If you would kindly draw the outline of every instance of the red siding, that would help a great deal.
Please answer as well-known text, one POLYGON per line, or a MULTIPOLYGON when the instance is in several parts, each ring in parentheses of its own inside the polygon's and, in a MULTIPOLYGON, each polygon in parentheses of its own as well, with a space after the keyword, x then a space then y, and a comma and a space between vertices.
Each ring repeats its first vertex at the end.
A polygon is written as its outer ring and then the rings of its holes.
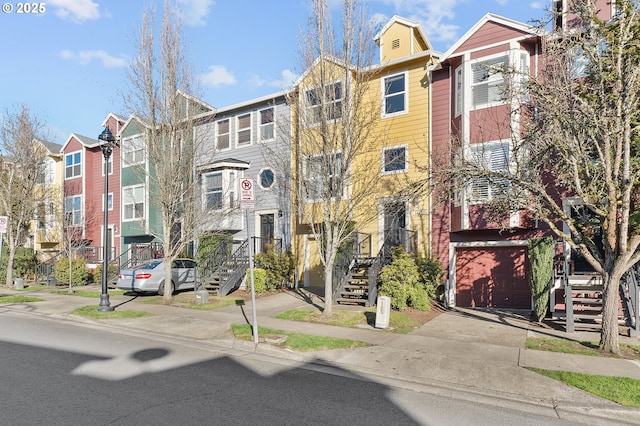
POLYGON ((528 34, 513 28, 502 25, 495 22, 487 22, 480 27, 476 33, 464 42, 462 44, 455 52, 456 53, 463 52, 471 50, 475 50, 479 48, 512 39, 519 38, 528 34))

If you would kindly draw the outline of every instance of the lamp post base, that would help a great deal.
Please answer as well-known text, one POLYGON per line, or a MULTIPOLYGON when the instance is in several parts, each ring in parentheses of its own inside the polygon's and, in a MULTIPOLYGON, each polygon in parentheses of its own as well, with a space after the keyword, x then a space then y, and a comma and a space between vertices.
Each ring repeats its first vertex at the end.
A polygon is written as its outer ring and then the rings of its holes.
POLYGON ((114 310, 114 308, 110 306, 109 295, 107 294, 101 294, 100 299, 100 301, 98 309, 99 312, 109 312, 114 310))

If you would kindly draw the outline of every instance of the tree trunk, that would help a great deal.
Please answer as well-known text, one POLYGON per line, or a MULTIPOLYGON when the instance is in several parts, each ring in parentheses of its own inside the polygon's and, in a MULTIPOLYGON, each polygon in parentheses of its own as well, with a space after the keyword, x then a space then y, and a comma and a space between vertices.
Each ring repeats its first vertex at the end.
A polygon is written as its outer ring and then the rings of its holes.
POLYGON ((325 307, 322 316, 327 318, 332 316, 333 298, 333 275, 334 261, 328 261, 325 268, 324 281, 325 307))
POLYGON ((15 245, 10 244, 8 252, 6 272, 6 287, 12 287, 14 278, 13 276, 13 272, 15 257, 15 251, 16 253, 15 245))
MULTIPOLYGON (((164 288, 163 295, 163 300, 167 302, 171 302, 172 298, 172 261, 169 257, 165 257, 163 267, 164 265, 165 279, 163 284, 164 288)), ((166 252, 165 255, 166 256, 166 252)))
POLYGON ((605 272, 603 275, 603 300, 602 325, 600 342, 599 347, 604 351, 616 354, 620 354, 618 333, 619 335, 618 326, 619 290, 619 286, 620 276, 605 272))

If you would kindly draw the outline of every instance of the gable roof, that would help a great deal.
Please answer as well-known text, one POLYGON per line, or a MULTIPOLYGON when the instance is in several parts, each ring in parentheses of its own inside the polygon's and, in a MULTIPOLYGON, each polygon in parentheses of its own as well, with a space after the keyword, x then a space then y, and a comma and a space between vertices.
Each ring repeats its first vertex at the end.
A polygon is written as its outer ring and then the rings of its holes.
POLYGON ((396 15, 394 15, 378 32, 374 37, 374 41, 378 44, 381 37, 393 24, 398 23, 402 24, 406 26, 414 28, 427 47, 427 50, 433 50, 433 46, 432 46, 423 29, 419 22, 415 21, 396 15))
POLYGON ((43 140, 38 139, 34 139, 34 142, 38 143, 46 149, 51 156, 60 156, 62 152, 63 145, 43 140))
POLYGON ((442 63, 454 55, 459 48, 465 43, 481 28, 487 23, 492 22, 512 29, 523 33, 523 37, 538 36, 543 34, 543 30, 527 24, 489 12, 486 14, 445 52, 440 59, 442 63))
POLYGON ((85 148, 95 148, 100 146, 100 141, 92 138, 74 133, 72 133, 67 139, 62 147, 61 151, 64 151, 68 144, 74 139, 81 143, 85 148))

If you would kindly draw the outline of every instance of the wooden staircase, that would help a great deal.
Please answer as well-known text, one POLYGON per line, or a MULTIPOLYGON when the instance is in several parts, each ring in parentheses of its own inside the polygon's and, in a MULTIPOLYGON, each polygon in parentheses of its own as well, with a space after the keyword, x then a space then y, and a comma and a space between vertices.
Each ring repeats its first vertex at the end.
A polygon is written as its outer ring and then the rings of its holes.
MULTIPOLYGON (((567 321, 573 321, 574 325, 587 329, 600 328, 602 315, 602 303, 603 287, 600 275, 596 274, 579 274, 567 276, 569 285, 565 285, 562 290, 556 293, 556 302, 553 313, 555 318, 563 318, 567 321), (572 305, 572 310, 567 309, 570 302, 572 305)), ((568 323, 566 328, 572 328, 568 323)))
POLYGON ((349 304, 362 305, 366 307, 370 306, 369 295, 369 289, 370 269, 374 262, 374 258, 356 259, 353 265, 350 269, 345 283, 341 288, 336 303, 341 304, 349 304))

